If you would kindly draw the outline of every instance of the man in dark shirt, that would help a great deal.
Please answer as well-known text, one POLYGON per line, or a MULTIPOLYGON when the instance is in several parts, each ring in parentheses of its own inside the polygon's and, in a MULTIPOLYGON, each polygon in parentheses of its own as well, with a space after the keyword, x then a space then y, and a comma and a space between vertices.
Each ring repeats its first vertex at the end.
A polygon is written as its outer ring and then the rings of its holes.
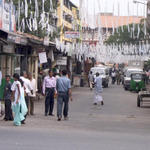
POLYGON ((13 119, 12 111, 11 106, 11 93, 12 95, 11 89, 11 85, 12 85, 10 81, 10 76, 8 75, 6 75, 6 84, 4 88, 4 94, 5 108, 5 115, 4 120, 6 121, 10 120, 11 122, 13 119))

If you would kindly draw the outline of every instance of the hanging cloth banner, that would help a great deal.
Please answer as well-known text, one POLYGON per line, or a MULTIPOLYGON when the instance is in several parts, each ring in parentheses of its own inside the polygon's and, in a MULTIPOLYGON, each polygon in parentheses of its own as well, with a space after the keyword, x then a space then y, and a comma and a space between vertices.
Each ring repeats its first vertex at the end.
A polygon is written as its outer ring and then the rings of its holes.
POLYGON ((45 2, 45 0, 42 0, 42 11, 45 12, 45 6, 44 8, 45 2))
POLYGON ((37 17, 39 17, 39 9, 38 2, 39 1, 35 0, 35 12, 37 17))
POLYGON ((130 25, 129 21, 130 15, 130 9, 129 0, 128 3, 128 16, 127 21, 128 19, 127 23, 128 27, 128 32, 130 32, 130 26, 128 25, 130 25))
MULTIPOLYGON (((111 18, 112 23, 112 27, 113 29, 112 34, 113 36, 115 32, 114 19, 113 18, 115 17, 111 17, 112 19, 111 18)), ((113 5, 113 16, 114 14, 114 3, 113 5)))
POLYGON ((25 0, 25 18, 29 17, 28 16, 28 5, 27 0, 25 0))
POLYGON ((139 38, 140 32, 140 24, 138 24, 138 29, 137 38, 139 38))
POLYGON ((53 4, 52 0, 50 0, 50 11, 53 12, 53 4))

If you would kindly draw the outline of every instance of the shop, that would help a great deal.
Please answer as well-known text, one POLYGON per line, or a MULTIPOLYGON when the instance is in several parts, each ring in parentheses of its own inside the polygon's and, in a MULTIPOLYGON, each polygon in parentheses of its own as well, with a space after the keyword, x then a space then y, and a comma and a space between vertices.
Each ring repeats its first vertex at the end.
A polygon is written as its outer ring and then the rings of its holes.
POLYGON ((0 30, 0 38, 3 39, 4 42, 5 40, 4 44, 1 45, 0 54, 0 67, 3 77, 8 74, 11 75, 13 75, 15 73, 20 73, 21 69, 21 66, 25 66, 26 67, 22 58, 26 55, 26 51, 27 39, 24 37, 20 35, 14 33, 6 32, 2 30, 0 30))

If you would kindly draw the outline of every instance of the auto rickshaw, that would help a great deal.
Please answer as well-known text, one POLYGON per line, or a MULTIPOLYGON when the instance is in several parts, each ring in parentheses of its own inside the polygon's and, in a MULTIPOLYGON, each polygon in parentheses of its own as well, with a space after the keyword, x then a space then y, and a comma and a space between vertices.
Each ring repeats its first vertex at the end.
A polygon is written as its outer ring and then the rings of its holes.
POLYGON ((140 91, 144 89, 145 89, 146 85, 146 81, 145 83, 146 79, 146 74, 144 73, 139 72, 135 72, 131 74, 130 90, 131 91, 139 92, 140 91))

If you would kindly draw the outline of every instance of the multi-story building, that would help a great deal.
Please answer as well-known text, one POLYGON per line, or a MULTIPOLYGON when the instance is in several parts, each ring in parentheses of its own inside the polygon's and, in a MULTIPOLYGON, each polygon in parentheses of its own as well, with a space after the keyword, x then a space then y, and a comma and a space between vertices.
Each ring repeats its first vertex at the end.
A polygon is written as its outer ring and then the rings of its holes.
POLYGON ((73 41, 72 39, 69 39, 65 37, 65 32, 72 31, 79 31, 80 29, 80 21, 79 12, 79 8, 73 4, 70 0, 59 0, 58 5, 57 13, 58 17, 58 28, 59 26, 61 30, 60 35, 60 42, 65 44, 70 43, 74 42, 73 41))

